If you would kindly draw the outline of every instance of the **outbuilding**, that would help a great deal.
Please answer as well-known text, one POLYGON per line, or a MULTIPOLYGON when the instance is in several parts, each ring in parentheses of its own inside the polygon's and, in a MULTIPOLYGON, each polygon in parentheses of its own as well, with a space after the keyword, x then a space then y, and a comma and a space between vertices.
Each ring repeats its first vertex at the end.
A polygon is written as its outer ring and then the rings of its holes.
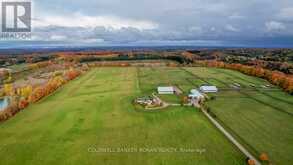
POLYGON ((189 92, 191 93, 188 95, 189 98, 194 99, 201 99, 205 97, 198 91, 199 90, 193 89, 189 92))
POLYGON ((218 92, 218 88, 215 86, 201 86, 200 89, 201 92, 206 93, 214 93, 218 92))
POLYGON ((174 87, 170 86, 166 86, 168 87, 159 87, 157 88, 158 94, 174 94, 175 92, 174 87))

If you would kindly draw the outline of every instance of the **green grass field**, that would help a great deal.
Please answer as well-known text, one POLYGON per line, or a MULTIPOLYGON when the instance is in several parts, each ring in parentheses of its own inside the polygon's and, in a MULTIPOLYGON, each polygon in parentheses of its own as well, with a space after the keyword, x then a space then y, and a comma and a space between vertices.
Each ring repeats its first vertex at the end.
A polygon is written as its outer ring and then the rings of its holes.
MULTIPOLYGON (((4 123, 0 123, 0 164, 6 165, 69 164, 169 164, 199 164, 214 165, 223 164, 228 165, 245 164, 245 158, 200 112, 193 108, 173 107, 157 112, 136 112, 131 102, 135 97, 152 93, 158 85, 175 84, 186 92, 195 86, 189 80, 196 79, 191 74, 179 68, 95 68, 76 80, 72 81, 54 94, 29 107, 4 123), (205 150, 202 154, 195 152, 188 153, 172 152, 159 153, 153 152, 114 153, 108 152, 92 152, 93 148, 97 150, 103 148, 114 150, 118 148, 133 149, 151 149, 159 147, 167 149, 174 148, 205 150)), ((281 132, 291 131, 290 126, 281 132)), ((283 118, 276 115, 273 119, 283 118)), ((281 121, 287 123, 287 118, 281 121)), ((254 139, 259 142, 263 139, 254 139)), ((287 156, 290 153, 288 149, 287 156)))
POLYGON ((235 71, 211 68, 185 68, 189 71, 197 75, 201 78, 206 79, 210 77, 224 83, 223 84, 227 86, 221 86, 221 84, 215 84, 225 88, 235 82, 242 85, 240 91, 223 90, 216 94, 216 99, 208 102, 208 105, 213 113, 217 115, 218 120, 222 121, 228 129, 241 138, 241 140, 249 146, 251 151, 257 153, 267 152, 272 161, 275 164, 292 164, 293 160, 292 154, 293 150, 293 97, 283 92, 275 87, 269 90, 261 88, 261 86, 269 83, 264 80, 245 75, 235 71), (252 90, 249 86, 249 84, 256 84, 256 89, 252 90))
POLYGON ((17 64, 7 67, 10 69, 11 69, 15 72, 23 71, 23 70, 27 68, 27 64, 23 63, 24 64, 17 64))

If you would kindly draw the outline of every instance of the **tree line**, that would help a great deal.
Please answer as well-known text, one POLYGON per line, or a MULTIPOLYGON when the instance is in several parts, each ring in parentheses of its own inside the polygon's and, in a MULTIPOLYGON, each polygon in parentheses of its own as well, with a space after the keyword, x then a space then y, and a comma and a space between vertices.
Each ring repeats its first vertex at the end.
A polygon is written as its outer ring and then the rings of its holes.
MULTIPOLYGON (((65 84, 69 81, 74 79, 78 77, 81 73, 81 70, 71 68, 62 75, 55 75, 46 82, 46 83, 36 87, 32 87, 31 85, 23 86, 25 87, 14 88, 12 83, 8 84, 4 84, 4 91, 6 97, 7 95, 10 99, 10 105, 5 109, 0 112, 0 121, 4 121, 15 115, 15 114, 24 109, 32 103, 34 103, 49 95, 65 84)), ((84 67, 83 70, 85 70, 84 67)))

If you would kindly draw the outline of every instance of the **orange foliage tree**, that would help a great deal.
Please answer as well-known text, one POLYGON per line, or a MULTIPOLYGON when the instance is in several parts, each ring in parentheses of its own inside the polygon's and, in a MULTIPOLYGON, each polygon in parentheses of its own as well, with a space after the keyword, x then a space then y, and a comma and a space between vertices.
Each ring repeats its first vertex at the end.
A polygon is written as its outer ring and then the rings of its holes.
POLYGON ((20 110, 26 108, 29 104, 29 102, 25 99, 21 99, 18 104, 18 107, 20 110))
POLYGON ((42 97, 46 96, 45 95, 44 91, 42 87, 39 87, 35 88, 30 96, 30 100, 29 98, 30 102, 32 102, 33 103, 39 101, 42 97))
POLYGON ((80 74, 80 72, 72 68, 70 68, 69 71, 66 72, 65 76, 67 80, 72 80, 79 76, 80 74))
POLYGON ((269 161, 269 158, 267 154, 266 153, 262 153, 259 157, 260 160, 263 161, 269 161))
MULTIPOLYGON (((30 102, 33 103, 38 101, 44 97, 54 92, 69 80, 73 80, 74 79, 82 73, 78 70, 72 68, 64 74, 64 76, 61 74, 53 74, 52 78, 46 83, 33 89, 33 87, 29 85, 22 87, 19 88, 15 90, 12 84, 5 84, 4 87, 4 93, 7 95, 11 95, 17 94, 15 95, 19 97, 13 97, 13 100, 9 107, 8 107, 4 110, 0 112, 0 121, 6 120, 11 117, 19 111, 25 108, 29 105, 30 102)), ((47 64, 42 62, 41 67, 46 65, 47 64)))
POLYGON ((61 76, 57 76, 57 77, 50 79, 45 85, 35 88, 30 96, 30 101, 32 102, 36 102, 40 100, 42 98, 52 93, 60 87, 66 82, 61 76))
POLYGON ((251 159, 250 159, 247 161, 248 165, 255 165, 255 161, 251 159))

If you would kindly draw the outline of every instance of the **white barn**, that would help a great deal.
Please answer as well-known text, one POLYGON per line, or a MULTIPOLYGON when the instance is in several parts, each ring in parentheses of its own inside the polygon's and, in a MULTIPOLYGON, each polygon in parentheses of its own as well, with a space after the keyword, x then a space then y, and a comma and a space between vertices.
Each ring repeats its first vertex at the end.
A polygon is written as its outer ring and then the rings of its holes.
POLYGON ((202 86, 199 88, 201 92, 206 93, 214 93, 218 92, 218 88, 215 86, 202 86))
POLYGON ((169 87, 159 87, 157 88, 158 94, 174 94, 175 92, 174 88, 171 86, 169 87))

